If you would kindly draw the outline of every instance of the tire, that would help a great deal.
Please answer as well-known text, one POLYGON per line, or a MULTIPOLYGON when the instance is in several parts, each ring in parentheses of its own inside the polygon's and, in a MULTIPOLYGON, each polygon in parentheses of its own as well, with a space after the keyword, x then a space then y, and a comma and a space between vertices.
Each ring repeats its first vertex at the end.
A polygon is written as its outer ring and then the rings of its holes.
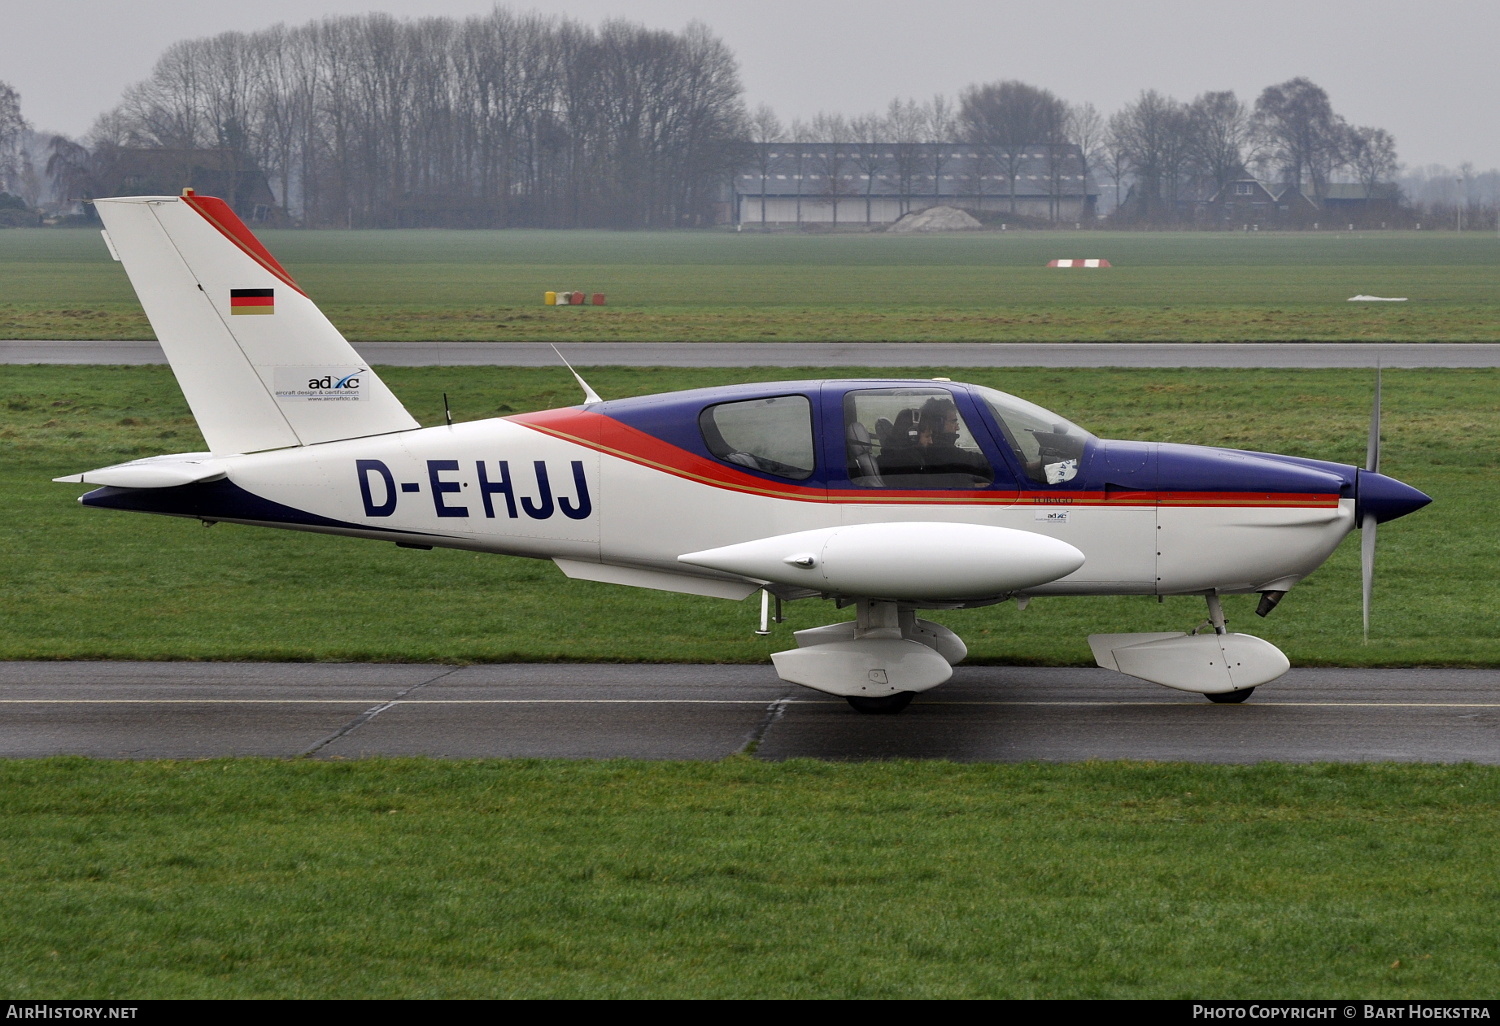
POLYGON ((1228 692, 1209 694, 1205 696, 1210 701, 1217 704, 1237 704, 1245 702, 1256 688, 1251 687, 1228 692))
POLYGON ((898 692, 890 695, 879 697, 847 696, 847 701, 855 710, 865 714, 896 714, 905 709, 915 697, 915 692, 898 692))

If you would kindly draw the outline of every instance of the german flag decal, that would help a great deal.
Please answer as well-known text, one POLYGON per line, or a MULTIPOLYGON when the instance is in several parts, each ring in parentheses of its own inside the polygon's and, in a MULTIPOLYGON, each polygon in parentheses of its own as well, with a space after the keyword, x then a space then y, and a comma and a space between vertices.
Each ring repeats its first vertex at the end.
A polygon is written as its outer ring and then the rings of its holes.
POLYGON ((274 288, 256 288, 254 289, 230 289, 230 311, 232 315, 270 315, 274 313, 274 288))

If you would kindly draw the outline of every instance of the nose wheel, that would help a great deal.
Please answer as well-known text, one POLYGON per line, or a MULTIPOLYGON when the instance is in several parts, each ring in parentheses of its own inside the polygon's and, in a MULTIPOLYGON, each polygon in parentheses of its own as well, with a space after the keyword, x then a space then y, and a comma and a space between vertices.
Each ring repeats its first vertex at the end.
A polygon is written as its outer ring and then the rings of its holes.
POLYGON ((1217 704, 1237 704, 1245 702, 1256 688, 1251 687, 1232 691, 1208 694, 1204 696, 1210 701, 1217 704))
POLYGON ((857 696, 847 696, 846 700, 857 711, 867 714, 896 714, 905 709, 915 697, 915 692, 898 692, 890 695, 877 697, 857 696))

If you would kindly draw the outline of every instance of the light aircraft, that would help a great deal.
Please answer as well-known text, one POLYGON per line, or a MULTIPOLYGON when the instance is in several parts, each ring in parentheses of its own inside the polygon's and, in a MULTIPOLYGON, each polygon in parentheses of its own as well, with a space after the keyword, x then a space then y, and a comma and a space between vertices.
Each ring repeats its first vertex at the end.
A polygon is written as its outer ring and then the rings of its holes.
POLYGON ((1378 472, 1378 397, 1366 467, 1211 447, 1102 439, 1038 405, 990 388, 941 380, 786 380, 604 401, 578 376, 586 402, 564 409, 422 428, 224 201, 187 192, 180 196, 96 200, 111 253, 123 263, 211 451, 152 457, 56 479, 100 486, 79 498, 87 506, 358 537, 418 548, 443 547, 551 559, 571 578, 741 600, 761 590, 763 627, 768 603, 818 597, 854 607, 855 619, 795 633, 797 647, 772 656, 782 679, 842 697, 862 712, 894 712, 947 679, 967 648, 953 632, 917 614, 1058 595, 1199 595, 1207 599, 1208 621, 1193 632, 1092 635, 1089 642, 1100 665, 1219 702, 1237 702, 1290 667, 1283 653, 1264 639, 1227 631, 1219 596, 1259 592, 1261 616, 1326 559, 1355 526, 1362 527, 1367 631, 1376 525, 1427 505, 1429 496, 1378 472))

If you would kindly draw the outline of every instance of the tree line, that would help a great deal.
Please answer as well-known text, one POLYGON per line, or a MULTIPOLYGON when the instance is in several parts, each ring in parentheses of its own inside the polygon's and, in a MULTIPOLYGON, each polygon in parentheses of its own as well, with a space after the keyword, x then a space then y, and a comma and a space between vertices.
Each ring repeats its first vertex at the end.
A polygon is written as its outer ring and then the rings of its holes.
POLYGON ((1193 209, 1234 180, 1246 176, 1296 188, 1321 205, 1337 175, 1350 176, 1370 189, 1392 182, 1399 166, 1393 136, 1379 127, 1351 125, 1334 111, 1326 91, 1304 77, 1267 87, 1251 105, 1230 91, 1206 92, 1185 103, 1150 89, 1107 118, 1090 103, 1070 104, 1050 91, 1014 79, 968 86, 955 103, 942 96, 920 103, 912 99, 891 101, 884 113, 851 118, 826 114, 785 127, 769 107, 759 107, 752 117, 752 139, 755 143, 883 140, 894 145, 897 165, 902 143, 961 141, 989 148, 1010 186, 1012 211, 1017 171, 1026 154, 1040 149, 1046 157, 1049 178, 1056 178, 1067 163, 1081 161, 1083 171, 1101 186, 1112 185, 1118 221, 1168 223, 1193 216, 1193 209))
POLYGON ((182 41, 169 46, 148 79, 128 89, 119 105, 99 118, 86 148, 58 139, 50 159, 54 176, 69 179, 75 193, 111 176, 111 165, 126 149, 218 150, 267 175, 280 205, 307 225, 384 226, 411 224, 654 227, 700 224, 711 219, 720 183, 731 171, 744 120, 736 59, 701 23, 675 34, 615 20, 593 28, 566 19, 514 14, 498 7, 485 17, 402 20, 379 14, 330 18, 297 27, 182 41))
MULTIPOLYGON (((1326 91, 1305 77, 1268 86, 1251 102, 1230 91, 1207 91, 1186 102, 1149 89, 1108 117, 1089 103, 1070 104, 1048 90, 1012 79, 971 85, 956 98, 896 99, 882 111, 853 116, 830 112, 785 124, 769 106, 745 110, 735 55, 701 23, 674 34, 616 20, 594 25, 497 8, 484 17, 401 20, 377 13, 176 42, 166 50, 147 79, 132 86, 83 141, 55 135, 39 147, 14 90, 0 82, 0 190, 21 194, 33 208, 44 190, 60 201, 152 185, 125 173, 141 152, 218 154, 220 175, 268 181, 281 221, 314 226, 667 227, 713 223, 734 174, 765 170, 771 143, 829 143, 829 181, 940 180, 945 173, 943 142, 982 146, 1014 199, 1019 163, 1026 153, 1045 152, 1054 181, 1081 171, 1098 185, 1117 223, 1170 224, 1200 216, 1204 200, 1242 176, 1296 189, 1320 206, 1339 180, 1359 182, 1369 195, 1397 180, 1396 141, 1381 127, 1353 125, 1335 111, 1326 91)), ((1416 199, 1436 209, 1454 203, 1423 185, 1416 199)), ((1469 170, 1470 193, 1483 178, 1469 170)))

